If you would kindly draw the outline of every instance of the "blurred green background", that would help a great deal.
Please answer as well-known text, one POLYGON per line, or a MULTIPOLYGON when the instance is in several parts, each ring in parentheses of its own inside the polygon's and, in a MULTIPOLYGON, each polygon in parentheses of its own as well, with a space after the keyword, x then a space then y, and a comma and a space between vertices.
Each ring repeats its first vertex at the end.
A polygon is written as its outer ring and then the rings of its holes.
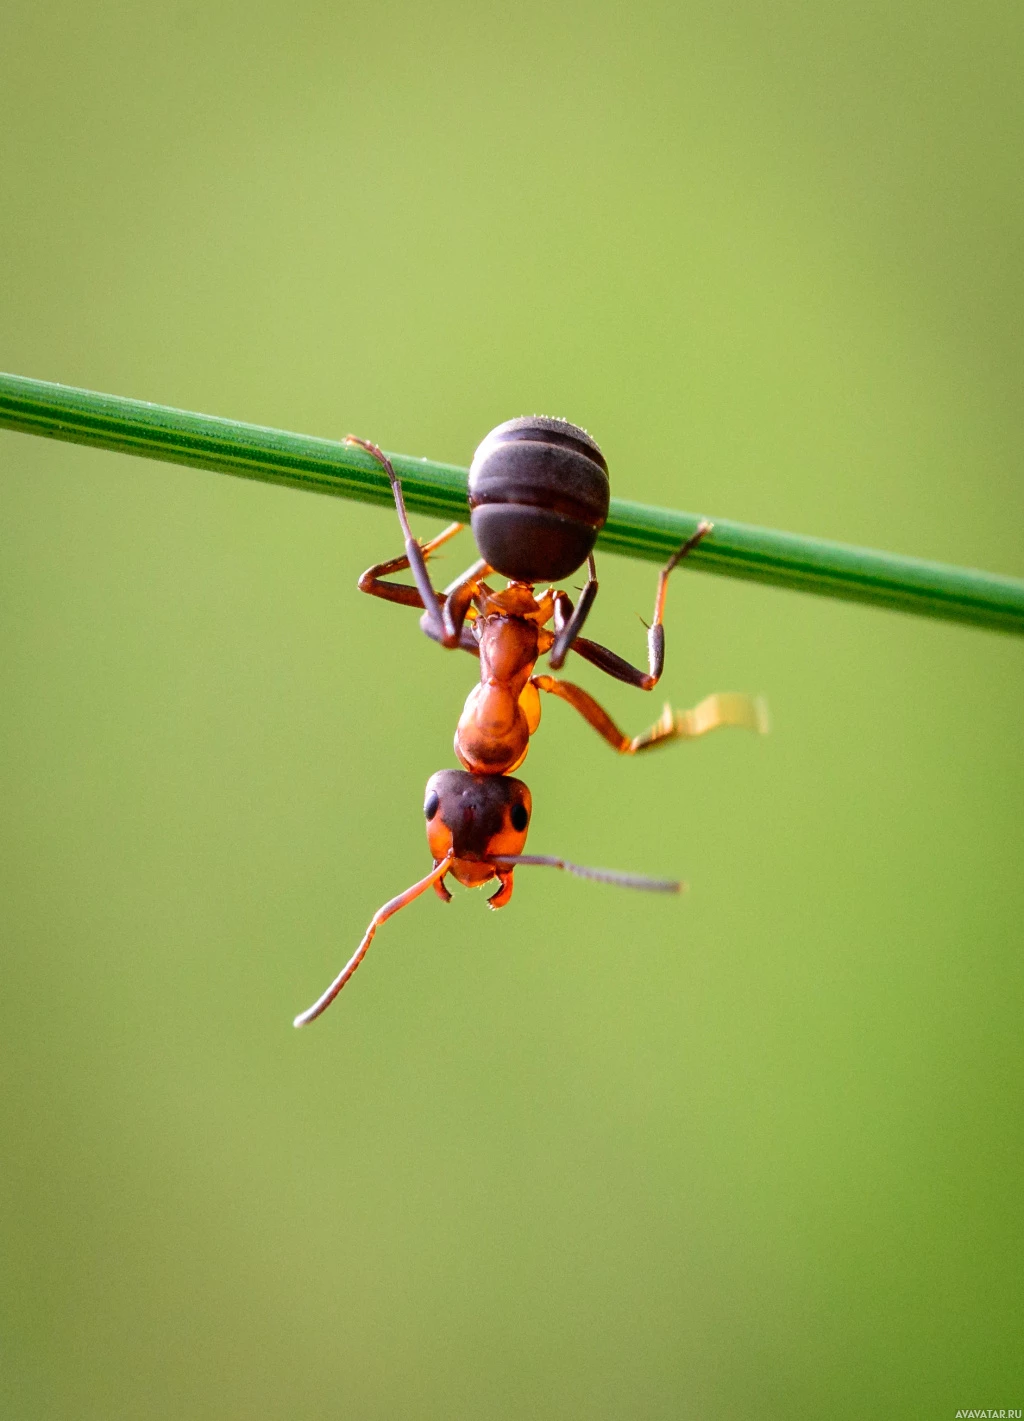
MULTIPOLYGON (((401 547, 390 512, 0 433, 2 1076, 0 1414, 6 1417, 946 1417, 961 1407, 1022 1407, 1022 881, 1024 647, 1017 640, 680 572, 668 598, 668 674, 652 699, 572 666, 630 731, 717 688, 764 691, 776 726, 766 741, 734 733, 621 763, 566 707, 552 703, 523 773, 535 796, 530 850, 690 880, 689 897, 665 902, 523 870, 510 909, 492 916, 478 894, 420 901, 383 930, 363 970, 326 1018, 302 1034, 289 1025, 343 964, 377 905, 427 870, 421 789, 442 765, 475 668, 420 637, 413 614, 357 595, 358 572, 401 547)), ((329 437, 354 430, 393 449, 463 463, 494 423, 536 409, 585 423, 606 449, 618 495, 1015 574, 1024 573, 1022 10, 1018 4, 533 5, 7 4, 0 95, 0 369, 329 437)), ((605 556, 593 635, 640 658, 655 568, 605 556)), ((461 540, 440 565, 446 579, 472 558, 461 540)))

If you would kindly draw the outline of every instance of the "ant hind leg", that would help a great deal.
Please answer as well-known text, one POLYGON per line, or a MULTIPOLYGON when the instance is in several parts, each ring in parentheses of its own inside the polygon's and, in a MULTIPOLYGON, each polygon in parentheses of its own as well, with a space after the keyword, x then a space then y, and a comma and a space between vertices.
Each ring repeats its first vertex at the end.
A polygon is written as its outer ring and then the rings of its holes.
MULTIPOLYGON (((407 553, 398 557, 373 565, 361 575, 357 584, 360 591, 390 601, 413 607, 423 608, 423 599, 417 587, 406 584, 384 581, 389 575, 409 569, 410 561, 407 553)), ((419 545, 424 562, 439 548, 458 533, 463 525, 459 523, 453 523, 429 541, 419 545)), ((439 606, 444 600, 444 594, 434 592, 439 606)))
POLYGON ((458 634, 451 636, 446 628, 421 547, 413 535, 409 523, 400 482, 389 459, 377 445, 353 435, 347 435, 344 442, 363 448, 384 470, 390 483, 400 524, 405 540, 405 554, 408 566, 412 571, 427 621, 437 634, 436 638, 444 645, 458 645, 458 634))

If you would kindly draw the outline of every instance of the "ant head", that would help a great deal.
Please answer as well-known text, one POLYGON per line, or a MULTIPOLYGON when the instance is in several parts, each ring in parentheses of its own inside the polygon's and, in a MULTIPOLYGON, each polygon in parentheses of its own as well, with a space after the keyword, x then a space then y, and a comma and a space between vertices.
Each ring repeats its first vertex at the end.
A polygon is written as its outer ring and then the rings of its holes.
POLYGON ((447 769, 433 774, 426 785, 424 808, 429 848, 435 861, 441 861, 451 850, 456 854, 451 871, 456 880, 469 887, 482 883, 496 875, 491 858, 521 854, 526 841, 532 807, 531 793, 523 781, 504 775, 477 775, 461 770, 447 769))
POLYGON ((317 1018, 337 996, 362 961, 378 926, 432 887, 445 902, 451 897, 442 880, 449 873, 467 888, 479 885, 501 873, 501 887, 488 901, 495 909, 507 903, 512 891, 511 870, 518 864, 554 867, 588 879, 649 891, 679 893, 682 884, 578 866, 556 857, 523 855, 533 801, 527 786, 515 778, 499 775, 476 775, 460 770, 441 770, 427 781, 424 809, 429 847, 436 863, 431 873, 385 904, 375 914, 356 952, 321 997, 293 1021, 297 1028, 317 1018))
POLYGON ((513 580, 530 583, 559 581, 581 566, 593 549, 599 531, 608 516, 610 495, 607 464, 597 444, 584 430, 564 420, 540 416, 511 419, 490 432, 477 449, 470 469, 468 490, 474 537, 482 557, 499 573, 513 580))

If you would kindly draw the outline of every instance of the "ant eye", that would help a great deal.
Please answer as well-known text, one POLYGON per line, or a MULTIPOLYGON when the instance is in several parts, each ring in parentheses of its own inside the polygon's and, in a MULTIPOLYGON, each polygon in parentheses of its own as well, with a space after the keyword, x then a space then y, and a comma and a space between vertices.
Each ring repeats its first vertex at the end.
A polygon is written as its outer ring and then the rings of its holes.
POLYGON ((440 802, 438 794, 432 790, 426 800, 424 806, 424 812, 426 820, 429 821, 433 819, 438 810, 440 802))
POLYGON ((521 832, 525 830, 529 821, 529 815, 525 805, 521 803, 518 803, 512 807, 510 818, 513 827, 517 832, 521 832))

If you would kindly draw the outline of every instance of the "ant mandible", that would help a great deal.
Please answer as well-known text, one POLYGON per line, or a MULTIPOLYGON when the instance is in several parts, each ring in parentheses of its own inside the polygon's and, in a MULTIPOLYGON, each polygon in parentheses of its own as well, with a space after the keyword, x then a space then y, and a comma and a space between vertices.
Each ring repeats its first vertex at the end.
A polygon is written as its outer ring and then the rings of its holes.
POLYGON ((321 1014, 360 964, 378 925, 432 886, 445 902, 451 897, 443 881, 448 872, 467 887, 498 877, 499 889, 489 900, 489 907, 502 908, 510 898, 516 864, 554 866, 588 878, 644 890, 678 892, 682 884, 584 868, 554 857, 523 855, 532 805, 528 787, 509 776, 524 760, 541 716, 540 691, 554 695, 574 707, 617 753, 632 755, 676 739, 691 739, 727 725, 765 731, 767 714, 761 699, 736 693, 714 693, 690 710, 675 713, 667 702, 659 721, 637 736, 628 737, 589 693, 571 682, 532 672, 539 657, 547 653, 550 668, 560 670, 570 649, 616 679, 648 691, 658 683, 665 665, 663 617, 669 574, 713 529, 707 520, 673 554, 659 574, 645 672, 580 633, 599 590, 593 549, 609 510, 608 464, 595 441, 582 429, 562 419, 534 416, 509 420, 489 433, 476 451, 469 474, 470 526, 481 558, 442 593, 433 588, 426 560, 463 527, 457 522, 423 545, 411 533, 400 482, 388 458, 374 443, 348 436, 382 465, 390 481, 405 542, 405 555, 372 566, 358 579, 361 592, 422 610, 421 630, 448 649, 462 649, 480 658, 480 680, 468 697, 455 734, 455 751, 465 771, 441 770, 428 781, 424 811, 434 865, 430 874, 378 910, 352 959, 318 1001, 294 1021, 300 1027, 321 1014), (577 604, 554 585, 585 564, 589 573, 577 604), (509 580, 505 591, 495 591, 485 580, 493 572, 509 580), (385 580, 411 568, 415 586, 385 580), (548 584, 538 600, 536 585, 548 584))

